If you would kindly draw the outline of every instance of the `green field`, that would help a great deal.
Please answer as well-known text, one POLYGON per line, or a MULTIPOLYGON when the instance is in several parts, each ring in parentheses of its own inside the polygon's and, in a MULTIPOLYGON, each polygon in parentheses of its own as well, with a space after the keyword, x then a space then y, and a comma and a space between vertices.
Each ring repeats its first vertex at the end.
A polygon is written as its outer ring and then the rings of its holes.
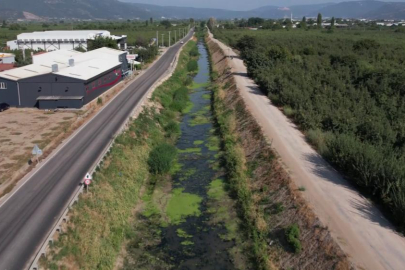
POLYGON ((238 49, 247 66, 249 74, 274 103, 302 129, 309 140, 327 160, 336 166, 347 176, 366 194, 385 206, 386 212, 401 230, 405 230, 405 74, 403 67, 405 60, 405 34, 401 28, 388 28, 383 30, 299 29, 263 30, 253 31, 242 29, 229 30, 221 29, 214 29, 214 36, 238 49))

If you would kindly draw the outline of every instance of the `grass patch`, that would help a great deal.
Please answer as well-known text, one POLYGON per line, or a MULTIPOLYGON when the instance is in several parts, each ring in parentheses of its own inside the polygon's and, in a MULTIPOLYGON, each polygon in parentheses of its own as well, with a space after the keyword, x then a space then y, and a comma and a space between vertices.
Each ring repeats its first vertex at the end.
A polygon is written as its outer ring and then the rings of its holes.
POLYGON ((216 179, 210 183, 208 193, 209 198, 218 200, 219 199, 225 196, 226 196, 225 185, 222 179, 216 179))
POLYGON ((300 235, 300 230, 297 223, 296 225, 296 223, 286 228, 285 233, 288 243, 291 245, 294 250, 295 253, 300 253, 302 248, 301 243, 299 239, 300 235))
POLYGON ((200 145, 201 145, 205 142, 202 140, 197 140, 192 143, 197 146, 200 145))
POLYGON ((194 245, 194 242, 189 240, 184 240, 186 241, 182 241, 181 244, 181 245, 186 246, 194 245))
POLYGON ((178 236, 182 238, 192 238, 192 235, 190 235, 185 231, 182 229, 180 228, 176 230, 178 236))
POLYGON ((190 113, 194 106, 194 103, 193 103, 189 101, 188 101, 186 106, 183 110, 182 113, 185 114, 190 113))
POLYGON ((195 89, 204 88, 205 88, 209 86, 209 82, 199 83, 193 82, 192 86, 190 87, 195 90, 195 89))
POLYGON ((193 194, 185 193, 183 191, 184 189, 179 188, 173 190, 171 197, 169 201, 166 209, 166 213, 170 220, 171 224, 179 224, 184 221, 189 216, 199 216, 201 213, 199 209, 202 198, 197 195, 193 194))
POLYGON ((188 148, 181 150, 179 150, 179 153, 199 153, 203 150, 202 149, 197 147, 195 148, 188 148))
POLYGON ((197 169, 195 168, 190 168, 188 169, 184 172, 180 175, 182 175, 179 180, 182 181, 186 180, 197 172, 197 169))
POLYGON ((207 99, 205 100, 210 100, 211 99, 211 95, 209 94, 205 94, 201 96, 203 97, 201 98, 207 99))
POLYGON ((209 137, 208 142, 206 145, 210 151, 219 151, 220 149, 220 138, 217 136, 216 136, 213 135, 209 137))
POLYGON ((210 123, 210 118, 204 115, 195 115, 189 123, 191 127, 192 126, 201 125, 210 123))

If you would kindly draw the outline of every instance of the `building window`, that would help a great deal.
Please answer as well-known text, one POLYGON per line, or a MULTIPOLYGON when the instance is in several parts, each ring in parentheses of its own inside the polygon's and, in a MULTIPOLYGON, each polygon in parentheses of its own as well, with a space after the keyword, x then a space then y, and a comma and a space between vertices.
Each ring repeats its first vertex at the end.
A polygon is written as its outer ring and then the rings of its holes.
POLYGON ((0 89, 7 89, 7 84, 4 82, 0 82, 0 89))

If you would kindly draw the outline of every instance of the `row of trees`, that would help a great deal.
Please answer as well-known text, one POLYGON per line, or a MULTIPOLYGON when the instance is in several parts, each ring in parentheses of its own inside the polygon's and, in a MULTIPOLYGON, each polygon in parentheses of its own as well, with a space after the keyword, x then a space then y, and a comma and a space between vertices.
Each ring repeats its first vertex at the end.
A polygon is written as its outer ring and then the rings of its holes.
POLYGON ((358 185, 385 205, 392 217, 403 230, 405 229, 405 74, 403 67, 405 60, 405 51, 400 42, 365 38, 361 39, 356 36, 347 34, 327 35, 320 32, 312 32, 308 34, 289 32, 282 35, 248 35, 241 38, 236 45, 247 65, 249 74, 276 105, 284 107, 285 112, 308 134, 311 141, 327 159, 338 167, 358 185))
MULTIPOLYGON (((226 29, 235 29, 239 27, 241 28, 246 27, 260 27, 263 29, 279 29, 284 27, 282 26, 291 27, 293 23, 290 19, 279 19, 281 20, 267 19, 268 20, 258 17, 252 17, 247 19, 235 20, 235 22, 231 22, 227 21, 223 24, 226 29)), ((323 19, 321 13, 319 13, 316 20, 308 19, 304 16, 298 25, 299 28, 304 28, 311 27, 322 28, 323 19)), ((334 17, 330 20, 332 29, 334 26, 336 21, 334 17)))

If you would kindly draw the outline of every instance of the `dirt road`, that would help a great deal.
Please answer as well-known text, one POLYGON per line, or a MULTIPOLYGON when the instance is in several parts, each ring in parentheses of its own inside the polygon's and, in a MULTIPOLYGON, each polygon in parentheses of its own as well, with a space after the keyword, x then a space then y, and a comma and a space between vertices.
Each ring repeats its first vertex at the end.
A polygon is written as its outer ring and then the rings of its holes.
POLYGON ((273 106, 268 98, 264 95, 253 81, 247 77, 247 70, 242 60, 228 47, 215 39, 211 39, 220 46, 227 55, 235 56, 230 62, 238 88, 247 106, 262 128, 264 133, 272 143, 272 146, 279 155, 289 171, 296 185, 305 187, 304 196, 324 225, 328 227, 333 236, 358 269, 405 269, 405 238, 396 233, 393 227, 373 204, 357 192, 353 186, 336 171, 326 163, 322 157, 307 143, 304 136, 297 128, 277 107, 273 106))

